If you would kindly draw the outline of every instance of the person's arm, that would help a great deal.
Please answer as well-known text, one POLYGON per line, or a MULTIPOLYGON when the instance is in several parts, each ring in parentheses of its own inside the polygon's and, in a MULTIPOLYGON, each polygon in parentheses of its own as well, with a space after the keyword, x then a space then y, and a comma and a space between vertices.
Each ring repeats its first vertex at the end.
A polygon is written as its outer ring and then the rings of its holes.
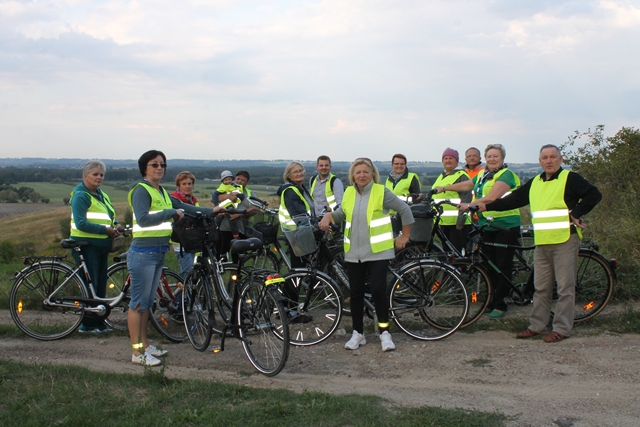
POLYGON ((333 191, 334 195, 336 199, 336 203, 338 206, 341 205, 344 194, 344 186, 342 182, 339 178, 336 178, 334 182, 333 191))
POLYGON ((415 222, 409 206, 398 198, 393 192, 386 188, 385 187, 383 205, 384 209, 390 209, 396 211, 398 216, 400 216, 402 224, 402 232, 395 240, 395 246, 398 250, 404 248, 409 241, 411 233, 411 225, 415 222))
POLYGON ((579 174, 570 171, 567 178, 567 182, 565 194, 565 200, 571 211, 571 216, 577 220, 591 211, 602 199, 602 195, 598 189, 579 174), (572 208, 571 205, 577 200, 577 202, 572 208))
POLYGON ((136 221, 140 227, 148 227, 158 225, 176 216, 181 217, 182 213, 178 214, 176 209, 167 209, 151 214, 148 212, 151 205, 151 197, 147 190, 143 186, 138 186, 133 192, 131 198, 136 221))
MULTIPOLYGON (((467 204, 471 202, 473 196, 471 191, 460 191, 458 192, 461 203, 467 203, 467 204)), ((467 215, 461 211, 458 216, 456 223, 456 227, 459 231, 463 228, 466 222, 467 215)), ((461 174, 458 178, 454 184, 460 182, 470 181, 469 177, 465 174, 461 174)))
POLYGON ((192 214, 201 213, 207 215, 220 211, 221 209, 218 205, 213 208, 208 208, 201 206, 196 206, 183 202, 177 198, 171 197, 172 207, 175 209, 181 209, 188 213, 192 214))
MULTIPOLYGON (((515 190, 509 195, 494 201, 488 204, 473 202, 472 205, 485 206, 485 209, 491 211, 504 211, 522 207, 529 204, 529 195, 531 184, 533 180, 532 178, 523 185, 515 190)), ((480 211, 484 211, 482 207, 480 211)))
POLYGON ((474 185, 472 180, 467 180, 469 181, 465 181, 452 184, 451 185, 435 187, 436 193, 440 193, 446 191, 454 191, 459 193, 462 191, 472 191, 474 185))

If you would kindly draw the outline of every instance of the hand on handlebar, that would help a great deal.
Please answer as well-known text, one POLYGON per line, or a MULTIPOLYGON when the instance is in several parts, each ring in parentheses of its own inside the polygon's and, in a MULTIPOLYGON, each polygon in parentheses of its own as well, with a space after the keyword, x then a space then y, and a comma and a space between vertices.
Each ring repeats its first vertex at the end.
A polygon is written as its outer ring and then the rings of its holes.
POLYGON ((321 230, 328 232, 331 228, 331 224, 335 223, 334 222, 332 214, 329 213, 324 215, 318 226, 321 230))

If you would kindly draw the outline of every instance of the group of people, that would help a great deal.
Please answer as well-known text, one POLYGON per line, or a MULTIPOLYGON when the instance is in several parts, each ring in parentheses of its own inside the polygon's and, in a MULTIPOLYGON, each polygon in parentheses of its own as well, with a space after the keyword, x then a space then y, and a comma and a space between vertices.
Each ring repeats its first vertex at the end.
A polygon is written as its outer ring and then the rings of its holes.
MULTIPOLYGON (((491 144, 484 150, 485 166, 477 147, 466 150, 466 166, 460 169, 458 151, 447 147, 442 156, 444 170, 433 184, 434 198, 446 198, 458 204, 458 209, 446 206, 442 219, 443 229, 453 244, 462 249, 471 225, 470 217, 464 214, 472 205, 479 208, 477 221, 482 226, 490 215, 494 219, 485 236, 486 241, 516 246, 520 228, 519 208, 530 204, 535 241, 535 284, 534 305, 529 328, 517 334, 517 338, 529 338, 544 332, 551 316, 551 301, 554 282, 558 283, 558 302, 554 312, 552 332, 544 337, 545 342, 558 342, 570 336, 573 325, 577 259, 582 229, 587 227, 581 217, 594 208, 601 196, 597 188, 576 173, 563 169, 561 152, 554 144, 541 147, 539 159, 543 172, 521 186, 518 176, 505 164, 506 150, 501 144, 491 144)), ((279 218, 282 223, 301 215, 317 220, 322 230, 329 231, 332 223, 343 223, 345 263, 350 284, 353 331, 344 348, 354 350, 366 343, 363 321, 365 284, 367 277, 378 318, 379 336, 383 352, 396 349, 390 334, 386 276, 388 262, 409 243, 414 219, 406 202, 409 198, 420 199, 422 190, 419 177, 408 169, 406 156, 396 153, 392 158, 392 170, 383 184, 376 165, 368 158, 358 158, 351 164, 348 175, 350 183, 347 187, 331 171, 331 160, 327 155, 317 158, 315 175, 305 184, 306 171, 300 162, 290 162, 284 170, 282 186, 276 191, 280 199, 279 218)), ((222 172, 220 185, 212 195, 213 208, 202 207, 193 193, 195 176, 185 170, 175 178, 176 191, 170 193, 159 184, 166 173, 167 161, 164 153, 150 149, 137 160, 142 178, 131 186, 128 197, 133 213, 133 239, 126 258, 132 284, 128 323, 133 363, 156 367, 167 352, 150 344, 147 338, 147 324, 167 252, 170 247, 171 224, 184 216, 183 212, 213 214, 228 206, 251 214, 253 209, 248 202, 250 173, 240 170, 235 176, 229 171, 222 172)), ((83 168, 83 182, 72 191, 71 239, 90 241, 82 249, 97 295, 103 298, 106 292, 106 271, 111 240, 122 232, 108 195, 100 190, 106 169, 102 162, 92 160, 83 168)), ((227 250, 230 240, 245 234, 245 216, 226 215, 220 227, 222 236, 220 251, 227 250)), ((488 313, 493 320, 504 316, 508 308, 504 301, 508 288, 497 275, 492 281, 495 286, 488 313)), ((511 274, 513 247, 485 247, 491 259, 507 276, 511 274)), ((109 330, 104 323, 86 316, 79 331, 85 333, 103 333, 109 330)), ((185 275, 193 265, 193 254, 181 252, 177 247, 181 275, 185 275)), ((312 321, 310 316, 295 313, 293 321, 304 323, 312 321)), ((304 258, 292 256, 292 266, 304 266, 304 258)))

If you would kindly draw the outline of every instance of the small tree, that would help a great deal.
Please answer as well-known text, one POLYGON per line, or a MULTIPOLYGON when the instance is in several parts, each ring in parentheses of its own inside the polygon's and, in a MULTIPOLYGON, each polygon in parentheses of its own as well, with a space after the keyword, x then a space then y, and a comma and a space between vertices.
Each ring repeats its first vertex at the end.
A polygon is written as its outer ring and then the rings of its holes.
POLYGON ((68 205, 70 201, 70 197, 66 197, 62 199, 64 204, 64 205, 68 205))

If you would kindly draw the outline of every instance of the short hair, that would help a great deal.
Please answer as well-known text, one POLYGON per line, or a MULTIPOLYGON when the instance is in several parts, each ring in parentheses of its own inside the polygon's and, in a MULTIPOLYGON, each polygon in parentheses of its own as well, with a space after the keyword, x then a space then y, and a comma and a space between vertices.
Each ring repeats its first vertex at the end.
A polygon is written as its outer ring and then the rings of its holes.
POLYGON ((496 149, 500 150, 504 160, 505 157, 506 159, 506 150, 502 144, 489 144, 485 149, 484 154, 485 158, 488 151, 488 150, 492 149, 496 149))
POLYGON ((351 165, 349 169, 349 179, 351 184, 355 183, 354 175, 356 167, 363 164, 369 166, 372 172, 373 178, 374 183, 378 183, 380 178, 379 172, 377 168, 369 158, 360 157, 356 159, 351 165))
POLYGON ((164 163, 166 164, 166 157, 164 153, 160 151, 156 150, 150 150, 141 155, 138 161, 139 170, 143 178, 146 176, 146 172, 148 161, 155 159, 159 154, 163 159, 164 163))
POLYGON ((289 176, 293 168, 297 165, 298 165, 303 168, 302 169, 305 174, 306 172, 303 165, 299 162, 291 161, 285 168, 283 175, 283 180, 286 182, 291 182, 289 178, 289 176))
POLYGON ((237 172, 235 176, 241 175, 245 177, 246 177, 247 181, 251 180, 250 179, 250 175, 249 172, 244 170, 241 170, 237 172))
POLYGON ((394 154, 392 158, 392 164, 395 158, 400 158, 404 160, 406 165, 407 161, 407 157, 402 154, 401 154, 397 153, 399 154, 394 154))
POLYGON ((481 153, 479 149, 475 147, 472 147, 468 148, 465 152, 465 157, 470 150, 474 150, 477 151, 479 157, 480 157, 482 153, 481 153))
POLYGON ((195 176, 190 172, 188 171, 182 171, 176 175, 175 182, 176 186, 179 187, 181 182, 186 179, 191 179, 193 184, 195 184, 196 180, 195 176))
POLYGON ((104 174, 106 170, 106 168, 105 164, 102 161, 98 160, 89 160, 84 166, 82 170, 82 173, 83 177, 89 175, 90 171, 96 168, 101 170, 104 174))
POLYGON ((541 147, 539 154, 541 154, 542 151, 547 148, 555 148, 560 156, 562 156, 562 154, 560 150, 556 145, 552 144, 546 144, 541 147))
POLYGON ((331 163, 331 159, 328 157, 330 156, 322 155, 317 158, 317 165, 321 160, 324 161, 328 161, 330 165, 331 163))

